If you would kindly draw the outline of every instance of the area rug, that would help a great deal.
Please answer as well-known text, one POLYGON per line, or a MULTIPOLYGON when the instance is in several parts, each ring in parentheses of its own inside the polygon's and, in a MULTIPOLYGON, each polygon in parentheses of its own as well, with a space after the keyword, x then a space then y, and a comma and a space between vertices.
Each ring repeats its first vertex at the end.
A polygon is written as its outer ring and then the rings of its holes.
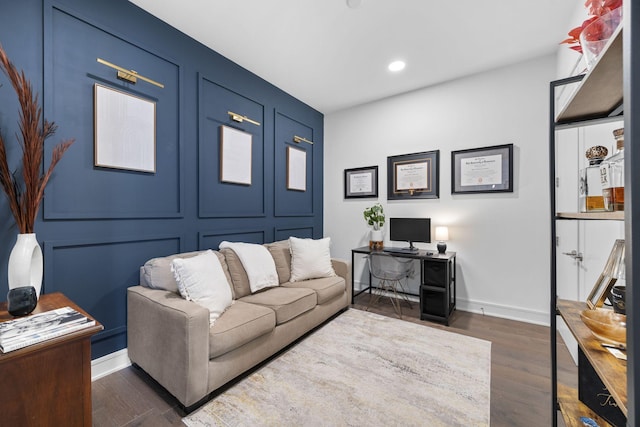
POLYGON ((488 426, 490 418, 490 390, 491 346, 490 342, 351 308, 311 334, 284 353, 237 383, 198 410, 183 419, 183 423, 190 427, 215 426, 477 426, 488 426))

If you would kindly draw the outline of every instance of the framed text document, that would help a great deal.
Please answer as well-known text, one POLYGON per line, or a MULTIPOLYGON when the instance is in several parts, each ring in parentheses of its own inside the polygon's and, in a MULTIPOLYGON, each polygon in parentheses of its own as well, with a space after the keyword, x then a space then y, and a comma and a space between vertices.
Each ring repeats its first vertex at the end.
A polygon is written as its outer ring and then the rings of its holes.
POLYGON ((394 156, 387 157, 388 188, 387 199, 390 200, 418 198, 439 198, 439 150, 433 151, 394 156))
POLYGON ((344 169, 344 199, 355 198, 359 198, 378 197, 378 166, 368 166, 370 167, 365 167, 349 169, 344 169))
POLYGON ((513 192, 513 144, 455 151, 452 152, 452 183, 451 190, 452 194, 502 192, 513 192))

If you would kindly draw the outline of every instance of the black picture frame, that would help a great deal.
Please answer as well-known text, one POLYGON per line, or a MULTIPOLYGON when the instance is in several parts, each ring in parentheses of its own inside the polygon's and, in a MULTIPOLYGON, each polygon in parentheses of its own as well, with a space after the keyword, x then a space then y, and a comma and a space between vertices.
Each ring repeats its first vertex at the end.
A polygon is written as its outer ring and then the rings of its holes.
POLYGON ((344 170, 344 199, 361 198, 378 198, 378 165, 372 166, 347 169, 344 170))
POLYGON ((513 192, 513 144, 506 144, 479 148, 451 151, 451 194, 458 194, 513 192))
POLYGON ((387 157, 388 189, 387 196, 387 200, 428 199, 439 198, 439 150, 392 156, 387 157))

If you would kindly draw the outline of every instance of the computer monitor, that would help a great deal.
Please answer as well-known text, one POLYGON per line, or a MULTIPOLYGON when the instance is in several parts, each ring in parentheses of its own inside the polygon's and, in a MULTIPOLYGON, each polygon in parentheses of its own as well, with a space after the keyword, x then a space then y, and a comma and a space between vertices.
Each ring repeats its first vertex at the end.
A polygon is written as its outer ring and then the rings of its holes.
POLYGON ((414 251, 418 251, 413 245, 414 242, 431 243, 430 224, 430 218, 390 218, 390 232, 389 237, 391 241, 405 241, 409 242, 409 250, 414 251))

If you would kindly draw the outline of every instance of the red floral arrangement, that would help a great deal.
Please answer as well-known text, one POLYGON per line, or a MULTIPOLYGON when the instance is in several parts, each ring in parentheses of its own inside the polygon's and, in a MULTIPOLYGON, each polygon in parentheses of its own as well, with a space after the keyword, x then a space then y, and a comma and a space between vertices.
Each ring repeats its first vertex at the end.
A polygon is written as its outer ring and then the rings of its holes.
MULTIPOLYGON (((586 0, 585 5, 586 8, 590 17, 582 23, 582 25, 571 30, 568 34, 570 37, 562 41, 561 44, 568 44, 570 48, 580 53, 583 53, 579 38, 584 29, 602 16, 622 6, 622 0, 586 0)), ((590 39, 594 40, 598 40, 600 39, 599 35, 604 31, 604 28, 596 29, 590 33, 590 39)))

